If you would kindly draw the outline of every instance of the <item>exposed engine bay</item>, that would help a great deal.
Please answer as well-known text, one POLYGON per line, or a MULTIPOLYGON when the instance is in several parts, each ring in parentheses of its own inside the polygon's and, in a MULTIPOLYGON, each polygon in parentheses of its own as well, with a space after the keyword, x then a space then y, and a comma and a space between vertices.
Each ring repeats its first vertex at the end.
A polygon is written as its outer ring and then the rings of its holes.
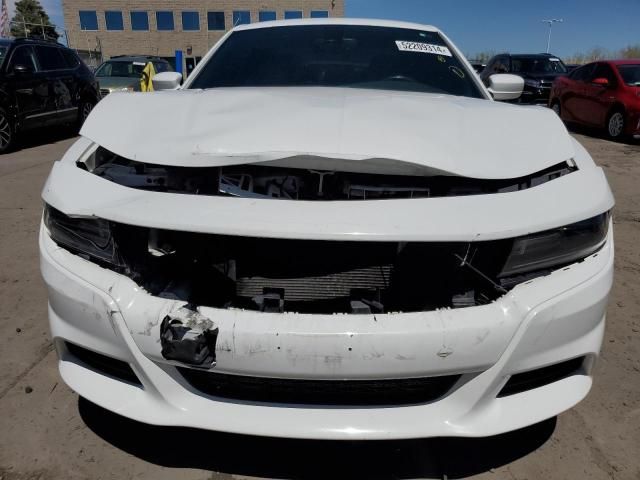
POLYGON ((424 311, 447 307, 460 308, 489 303, 503 295, 510 287, 497 277, 512 247, 511 239, 480 242, 377 242, 294 240, 215 235, 148 228, 105 221, 69 217, 49 206, 45 212, 45 222, 55 228, 61 244, 74 253, 129 277, 153 295, 219 308, 236 308, 266 312, 331 313, 378 313, 424 311), (78 231, 88 232, 95 228, 102 236, 92 244, 99 247, 100 256, 88 255, 74 246, 78 231))
POLYGON ((86 162, 78 162, 78 166, 112 182, 132 188, 163 192, 199 195, 214 195, 269 199, 306 200, 359 200, 438 197, 501 193, 528 189, 570 173, 577 168, 566 162, 548 168, 542 171, 521 178, 492 180, 440 175, 427 176, 413 175, 396 175, 285 167, 260 164, 245 164, 220 167, 183 167, 147 164, 126 159, 100 147, 86 162))

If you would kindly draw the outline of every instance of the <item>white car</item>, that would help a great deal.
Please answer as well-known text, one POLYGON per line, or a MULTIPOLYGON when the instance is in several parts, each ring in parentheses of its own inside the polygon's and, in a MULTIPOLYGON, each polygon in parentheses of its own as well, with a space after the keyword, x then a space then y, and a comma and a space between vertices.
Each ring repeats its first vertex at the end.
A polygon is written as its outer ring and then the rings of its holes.
MULTIPOLYGON (((78 394, 107 409, 143 422, 267 436, 324 439, 393 439, 439 436, 486 436, 520 428, 559 414, 587 396, 603 336, 607 301, 612 282, 614 249, 610 213, 615 201, 603 173, 551 110, 495 102, 519 96, 522 79, 496 74, 486 90, 458 49, 436 28, 416 24, 373 20, 327 19, 271 22, 236 27, 209 52, 180 90, 112 95, 99 103, 83 127, 80 138, 54 166, 43 191, 45 207, 40 239, 42 273, 49 290, 49 318, 63 380, 78 394)), ((180 78, 173 72, 156 76, 156 88, 175 89, 180 78)))

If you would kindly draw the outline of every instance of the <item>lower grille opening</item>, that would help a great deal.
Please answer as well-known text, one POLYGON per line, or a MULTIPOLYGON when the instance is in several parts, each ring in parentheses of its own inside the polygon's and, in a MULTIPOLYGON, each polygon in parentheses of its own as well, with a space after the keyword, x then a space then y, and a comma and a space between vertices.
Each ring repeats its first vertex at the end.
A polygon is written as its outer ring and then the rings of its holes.
POLYGON ((546 367, 512 375, 498 395, 498 397, 503 397, 519 393, 547 385, 566 378, 579 372, 584 362, 585 357, 580 357, 567 361, 551 365, 546 367))
POLYGON ((137 385, 142 386, 140 381, 128 363, 110 357, 79 346, 69 342, 65 342, 65 346, 70 354, 77 359, 93 370, 111 377, 137 385))
POLYGON ((193 388, 207 395, 237 400, 271 403, 314 405, 366 406, 371 405, 401 405, 426 403, 442 398, 462 376, 454 375, 419 378, 372 380, 302 380, 244 376, 216 373, 194 369, 179 367, 178 371, 193 388))

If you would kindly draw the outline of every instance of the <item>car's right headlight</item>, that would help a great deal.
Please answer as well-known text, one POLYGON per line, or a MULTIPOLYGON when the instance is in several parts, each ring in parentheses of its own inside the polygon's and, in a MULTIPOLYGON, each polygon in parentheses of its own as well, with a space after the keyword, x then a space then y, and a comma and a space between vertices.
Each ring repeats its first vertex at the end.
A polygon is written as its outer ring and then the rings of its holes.
POLYGON ((123 266, 123 262, 113 238, 110 222, 104 219, 80 217, 70 217, 50 206, 45 203, 44 214, 44 223, 53 241, 60 246, 91 260, 109 264, 113 266, 123 266))
POLYGON ((609 213, 607 212, 585 220, 562 227, 532 234, 514 239, 510 254, 499 276, 501 278, 509 277, 566 265, 582 259, 594 253, 604 245, 608 231, 609 213))

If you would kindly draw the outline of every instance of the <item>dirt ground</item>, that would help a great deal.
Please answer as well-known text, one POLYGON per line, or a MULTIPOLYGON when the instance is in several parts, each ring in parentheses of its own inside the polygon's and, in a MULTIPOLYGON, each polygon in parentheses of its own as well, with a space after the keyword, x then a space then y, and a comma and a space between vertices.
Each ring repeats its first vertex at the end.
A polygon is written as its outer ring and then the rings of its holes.
POLYGON ((616 274, 602 356, 596 368, 595 386, 586 401, 555 419, 514 433, 480 440, 445 439, 393 442, 321 442, 269 439, 222 434, 185 429, 152 427, 121 418, 77 397, 59 378, 46 319, 46 292, 39 274, 37 232, 41 211, 40 193, 53 161, 59 158, 73 140, 68 134, 55 132, 32 140, 20 151, 0 157, 0 480, 49 479, 221 479, 255 477, 264 478, 453 478, 508 479, 640 479, 640 145, 619 144, 581 134, 575 134, 605 170, 617 201, 615 212, 616 274))

